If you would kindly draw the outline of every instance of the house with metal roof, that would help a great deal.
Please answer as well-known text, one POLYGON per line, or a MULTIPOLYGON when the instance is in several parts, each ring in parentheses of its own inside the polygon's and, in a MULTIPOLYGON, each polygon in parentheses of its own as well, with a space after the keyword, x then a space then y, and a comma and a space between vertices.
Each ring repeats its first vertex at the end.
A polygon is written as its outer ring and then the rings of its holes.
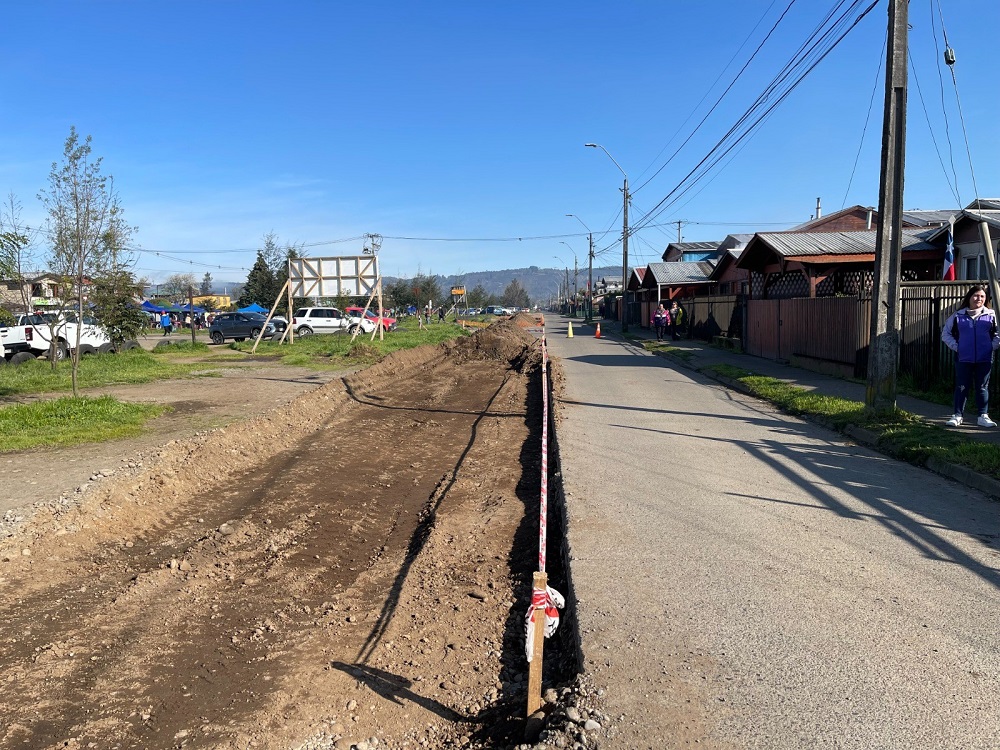
MULTIPOLYGON (((982 199, 972 203, 969 208, 957 213, 954 217, 953 235, 955 276, 956 280, 984 280, 989 278, 987 269, 985 248, 980 230, 980 224, 985 222, 989 228, 994 251, 1000 253, 1000 199, 982 199), (973 209, 977 204, 985 208, 973 209)), ((947 244, 947 235, 951 227, 947 224, 930 233, 928 240, 943 247, 947 244)))
POLYGON ((662 256, 663 262, 695 262, 707 260, 715 256, 721 243, 715 240, 708 242, 685 242, 669 243, 662 256))
MULTIPOLYGON (((750 294, 754 299, 855 295, 873 284, 876 231, 853 232, 788 232, 758 233, 741 253, 736 265, 750 272, 750 294)), ((902 276, 904 280, 934 280, 940 278, 944 246, 927 239, 938 230, 903 229, 902 276)))
POLYGON ((652 313, 660 302, 669 302, 708 293, 713 283, 710 277, 714 268, 714 261, 697 261, 695 262, 660 262, 648 264, 643 271, 642 281, 638 293, 639 313, 640 317, 638 322, 644 327, 649 327, 652 313))
MULTIPOLYGON (((809 232, 850 232, 877 229, 879 220, 878 211, 873 207, 855 205, 828 215, 814 218, 787 231, 800 233, 809 232)), ((958 209, 929 211, 919 210, 903 211, 902 228, 920 229, 947 224, 951 216, 957 213, 958 209)))

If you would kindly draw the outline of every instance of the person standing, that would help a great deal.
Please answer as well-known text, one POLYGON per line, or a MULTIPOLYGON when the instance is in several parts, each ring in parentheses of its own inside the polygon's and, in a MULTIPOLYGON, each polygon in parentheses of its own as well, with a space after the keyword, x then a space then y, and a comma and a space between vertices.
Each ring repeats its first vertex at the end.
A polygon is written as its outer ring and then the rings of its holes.
POLYGON ((683 316, 683 311, 674 300, 668 313, 668 323, 670 330, 671 338, 675 341, 679 339, 678 328, 681 324, 683 316))
POLYGON ((168 312, 162 312, 160 319, 160 324, 163 331, 163 336, 166 336, 172 332, 171 320, 168 312))
POLYGON ((1000 335, 995 312, 986 306, 987 292, 983 285, 973 285, 963 298, 963 306, 948 318, 942 331, 942 342, 956 354, 956 371, 953 416, 945 423, 952 428, 962 425, 970 384, 975 394, 978 413, 977 426, 992 428, 998 426, 988 415, 989 398, 988 389, 994 353, 1000 346, 1000 335))
POLYGON ((656 336, 657 340, 662 341, 668 322, 670 316, 662 303, 660 303, 658 307, 654 312, 652 317, 652 321, 655 328, 656 336))
POLYGON ((443 323, 445 320, 445 312, 443 306, 439 306, 437 310, 438 320, 439 323, 443 323))

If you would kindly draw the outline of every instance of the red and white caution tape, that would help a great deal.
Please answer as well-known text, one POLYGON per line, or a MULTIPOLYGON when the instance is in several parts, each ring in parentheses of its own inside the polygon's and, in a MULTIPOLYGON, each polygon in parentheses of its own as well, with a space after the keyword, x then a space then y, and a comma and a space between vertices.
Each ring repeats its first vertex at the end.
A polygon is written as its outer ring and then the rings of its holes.
POLYGON ((534 625, 536 618, 544 615, 545 619, 544 635, 547 639, 554 634, 559 624, 559 610, 565 607, 565 599, 557 590, 547 586, 545 590, 533 589, 531 605, 526 618, 526 653, 528 662, 532 661, 534 645, 534 625))

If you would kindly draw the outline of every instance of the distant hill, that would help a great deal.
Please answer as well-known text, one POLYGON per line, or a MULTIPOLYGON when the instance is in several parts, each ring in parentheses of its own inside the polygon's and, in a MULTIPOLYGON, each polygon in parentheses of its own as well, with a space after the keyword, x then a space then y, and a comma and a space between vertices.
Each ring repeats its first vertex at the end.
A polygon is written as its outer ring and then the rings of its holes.
MULTIPOLYGON (((469 292, 479 284, 490 294, 501 295, 512 280, 517 279, 524 288, 533 302, 543 301, 555 295, 560 287, 566 280, 566 271, 562 269, 532 267, 491 271, 469 272, 459 275, 444 276, 434 275, 443 291, 447 292, 454 285, 464 285, 469 292)), ((605 266, 592 269, 595 282, 602 277, 621 278, 621 267, 605 266)), ((569 268, 569 284, 572 289, 575 282, 581 291, 586 289, 588 273, 586 266, 580 268, 575 281, 573 269, 569 268)), ((384 277, 388 282, 391 277, 384 277)))

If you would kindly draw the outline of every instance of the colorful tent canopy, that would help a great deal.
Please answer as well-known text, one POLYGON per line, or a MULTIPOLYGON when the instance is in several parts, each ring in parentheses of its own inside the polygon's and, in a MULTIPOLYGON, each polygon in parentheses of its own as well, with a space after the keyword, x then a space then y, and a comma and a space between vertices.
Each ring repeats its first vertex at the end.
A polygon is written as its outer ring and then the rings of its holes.
POLYGON ((256 303, 252 303, 245 307, 238 309, 238 312, 246 312, 263 313, 267 313, 268 309, 263 307, 256 303))

